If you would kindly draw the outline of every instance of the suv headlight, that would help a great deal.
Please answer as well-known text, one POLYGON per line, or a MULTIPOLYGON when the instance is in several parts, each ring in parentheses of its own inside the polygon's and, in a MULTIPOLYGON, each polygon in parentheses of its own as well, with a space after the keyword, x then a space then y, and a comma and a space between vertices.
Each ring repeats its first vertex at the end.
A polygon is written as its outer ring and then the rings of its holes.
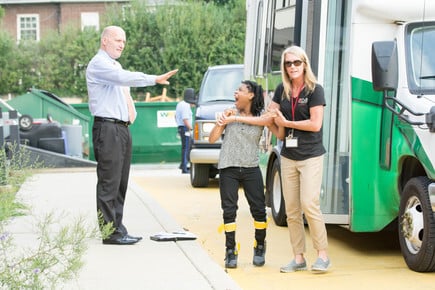
POLYGON ((194 140, 199 143, 208 143, 209 137, 211 131, 215 125, 216 122, 211 120, 199 120, 195 122, 194 130, 194 140))

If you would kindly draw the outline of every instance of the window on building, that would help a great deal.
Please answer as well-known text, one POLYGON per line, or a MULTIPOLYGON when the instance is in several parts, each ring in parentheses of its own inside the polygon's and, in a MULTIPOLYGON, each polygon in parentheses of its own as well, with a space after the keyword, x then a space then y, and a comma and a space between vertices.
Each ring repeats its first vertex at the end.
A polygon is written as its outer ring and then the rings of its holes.
POLYGON ((97 12, 85 12, 81 13, 81 28, 82 30, 89 29, 95 29, 97 32, 99 29, 99 13, 97 12))
POLYGON ((39 15, 37 14, 18 14, 17 17, 17 40, 19 41, 26 40, 30 40, 39 41, 40 39, 39 19, 39 15))
POLYGON ((125 21, 131 16, 132 12, 132 8, 130 4, 125 4, 127 5, 122 5, 122 16, 124 21, 125 21))

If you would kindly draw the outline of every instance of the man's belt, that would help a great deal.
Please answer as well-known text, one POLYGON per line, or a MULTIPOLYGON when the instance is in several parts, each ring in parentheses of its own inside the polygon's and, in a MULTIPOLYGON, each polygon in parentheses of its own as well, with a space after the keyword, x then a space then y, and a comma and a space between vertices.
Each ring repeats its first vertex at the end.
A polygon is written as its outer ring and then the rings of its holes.
POLYGON ((117 119, 113 118, 101 117, 95 116, 94 119, 95 122, 107 122, 117 124, 119 124, 127 127, 131 124, 128 120, 127 122, 117 119))

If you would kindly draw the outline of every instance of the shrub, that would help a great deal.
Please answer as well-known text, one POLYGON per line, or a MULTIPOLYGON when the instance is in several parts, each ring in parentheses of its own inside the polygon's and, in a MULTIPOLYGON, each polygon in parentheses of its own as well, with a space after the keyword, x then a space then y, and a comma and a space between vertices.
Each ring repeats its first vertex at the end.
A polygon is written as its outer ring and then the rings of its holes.
POLYGON ((24 181, 32 175, 34 169, 42 167, 42 163, 36 161, 30 162, 30 152, 23 147, 13 146, 0 148, 0 177, 2 181, 0 195, 0 289, 55 289, 57 285, 75 278, 83 265, 82 257, 87 248, 87 240, 91 238, 100 238, 107 237, 114 230, 110 224, 102 228, 101 232, 97 226, 88 226, 81 216, 69 224, 65 225, 58 223, 65 217, 61 215, 56 216, 52 213, 48 213, 36 223, 35 238, 36 246, 27 248, 15 245, 14 233, 8 231, 8 227, 13 220, 17 216, 30 214, 26 206, 16 201, 16 193, 24 181))

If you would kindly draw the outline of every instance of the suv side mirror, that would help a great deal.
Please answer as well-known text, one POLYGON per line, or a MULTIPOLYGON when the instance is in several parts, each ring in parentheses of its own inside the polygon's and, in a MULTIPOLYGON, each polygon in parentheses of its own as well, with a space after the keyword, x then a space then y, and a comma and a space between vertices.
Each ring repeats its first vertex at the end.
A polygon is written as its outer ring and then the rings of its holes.
POLYGON ((197 101, 195 97, 194 89, 192 88, 186 88, 184 92, 184 101, 191 104, 196 104, 197 101))
POLYGON ((398 82, 398 66, 397 47, 395 41, 380 41, 378 42, 373 42, 372 47, 372 69, 372 82, 374 90, 378 91, 391 90, 397 90, 398 82))

